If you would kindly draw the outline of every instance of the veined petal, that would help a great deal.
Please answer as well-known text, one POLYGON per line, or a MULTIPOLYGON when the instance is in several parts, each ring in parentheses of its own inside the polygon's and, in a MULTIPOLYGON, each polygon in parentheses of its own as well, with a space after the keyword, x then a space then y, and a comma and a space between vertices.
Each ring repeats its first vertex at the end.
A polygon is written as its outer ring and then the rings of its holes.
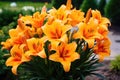
POLYGON ((32 39, 27 39, 27 43, 29 50, 34 51, 35 51, 35 50, 37 47, 38 43, 38 39, 34 38, 30 38, 32 39))
POLYGON ((60 39, 66 32, 72 28, 70 25, 65 25, 59 20, 55 20, 51 25, 47 24, 43 27, 42 26, 43 31, 45 34, 47 36, 52 39, 60 39))
POLYGON ((6 62, 6 64, 5 62, 6 66, 12 66, 16 65, 21 64, 21 61, 16 61, 18 60, 13 57, 9 57, 6 62))
POLYGON ((61 42, 61 44, 59 45, 55 51, 57 52, 55 53, 50 55, 49 58, 51 60, 56 62, 60 62, 62 64, 65 71, 66 72, 68 72, 70 69, 71 62, 75 61, 76 59, 80 58, 80 56, 76 51, 75 53, 76 47, 76 43, 75 42, 67 44, 68 43, 61 42), (72 49, 72 47, 73 47, 73 48, 72 49))
POLYGON ((17 74, 17 68, 22 62, 17 59, 13 57, 9 57, 6 62, 7 67, 8 66, 12 66, 12 71, 16 76, 17 74), (18 60, 18 61, 17 62, 17 60, 18 60))

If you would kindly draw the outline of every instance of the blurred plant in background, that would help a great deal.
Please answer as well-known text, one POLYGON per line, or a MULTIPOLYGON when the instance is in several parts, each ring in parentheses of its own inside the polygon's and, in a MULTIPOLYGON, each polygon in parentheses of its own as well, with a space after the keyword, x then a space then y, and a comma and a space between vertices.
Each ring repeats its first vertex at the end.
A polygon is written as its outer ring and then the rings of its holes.
POLYGON ((106 6, 105 7, 105 16, 111 19, 111 22, 115 25, 120 25, 119 20, 120 22, 120 14, 119 16, 120 12, 120 1, 116 0, 110 0, 106 6))
MULTIPOLYGON (((66 2, 67 0, 52 0, 52 4, 57 10, 62 4, 66 4, 66 2)), ((83 1, 84 0, 72 0, 73 8, 76 8, 78 10, 80 7, 83 1)))
POLYGON ((120 55, 119 55, 115 58, 116 59, 111 61, 111 65, 110 65, 112 70, 118 72, 120 72, 120 55))
POLYGON ((97 0, 91 0, 93 1, 89 0, 84 0, 80 8, 82 11, 87 12, 88 9, 90 8, 94 9, 98 9, 97 0))

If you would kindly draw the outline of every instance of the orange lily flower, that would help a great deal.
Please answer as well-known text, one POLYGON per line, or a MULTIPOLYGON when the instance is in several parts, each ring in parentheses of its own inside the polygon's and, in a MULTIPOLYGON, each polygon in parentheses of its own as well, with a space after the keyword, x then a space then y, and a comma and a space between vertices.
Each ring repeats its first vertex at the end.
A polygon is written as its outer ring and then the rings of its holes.
POLYGON ((34 38, 30 38, 32 39, 27 39, 27 41, 28 51, 26 51, 26 55, 31 56, 31 55, 35 56, 39 56, 43 58, 46 58, 46 54, 45 54, 43 46, 44 46, 44 40, 46 39, 40 38, 42 39, 34 38))
POLYGON ((5 42, 0 43, 5 47, 2 48, 10 49, 13 45, 18 44, 22 44, 26 42, 26 38, 27 40, 30 36, 29 31, 30 29, 25 26, 20 19, 18 21, 18 25, 16 29, 13 29, 9 30, 9 32, 10 38, 5 42))
POLYGON ((66 32, 72 28, 70 25, 65 25, 59 20, 55 20, 51 25, 47 24, 44 24, 46 25, 42 27, 44 34, 49 38, 47 39, 53 43, 50 44, 52 44, 55 45, 53 44, 58 45, 60 41, 67 42, 68 40, 66 32))
POLYGON ((32 25, 34 28, 38 28, 42 26, 44 22, 45 18, 47 14, 45 13, 41 13, 41 14, 38 12, 37 12, 33 14, 33 21, 32 25))
POLYGON ((84 20, 84 12, 82 12, 79 10, 78 10, 75 9, 71 10, 71 12, 68 16, 68 18, 71 18, 68 20, 68 24, 70 24, 74 27, 75 26, 79 23, 84 20))
POLYGON ((106 18, 104 17, 102 17, 101 13, 97 10, 92 10, 92 17, 96 20, 98 21, 98 27, 99 25, 98 32, 104 37, 106 37, 109 31, 108 30, 108 25, 111 25, 110 21, 106 18))
POLYGON ((30 38, 29 31, 29 29, 22 32, 19 32, 15 29, 13 29, 9 31, 10 36, 11 38, 10 39, 13 45, 16 44, 22 44, 26 42, 26 39, 30 38))
POLYGON ((44 22, 44 20, 47 14, 46 12, 46 8, 45 5, 42 9, 41 13, 37 12, 34 13, 33 16, 27 16, 29 15, 25 16, 21 16, 20 18, 24 23, 26 25, 36 28, 38 28, 42 26, 44 22))
POLYGON ((65 72, 69 72, 71 64, 71 62, 75 61, 75 60, 80 58, 80 55, 76 52, 75 52, 77 45, 75 42, 68 44, 62 42, 57 48, 56 51, 56 53, 50 55, 49 58, 51 60, 56 62, 60 62, 63 66, 65 72))
POLYGON ((21 20, 23 21, 25 25, 29 25, 28 24, 32 26, 33 21, 32 16, 31 16, 25 15, 27 16, 21 16, 20 19, 21 20))
POLYGON ((101 11, 96 10, 92 10, 92 17, 97 20, 98 20, 99 25, 100 24, 107 25, 109 24, 110 26, 111 24, 109 20, 110 19, 108 19, 104 17, 103 18, 100 12, 101 11))
POLYGON ((98 55, 101 62, 102 60, 103 62, 104 57, 106 57, 110 55, 110 42, 109 38, 105 37, 107 38, 100 39, 102 40, 97 39, 97 41, 96 39, 97 43, 93 49, 94 49, 94 53, 98 55))
POLYGON ((73 36, 74 38, 78 38, 83 39, 88 43, 89 48, 91 48, 95 45, 94 44, 96 38, 100 38, 101 36, 98 32, 97 26, 98 26, 97 22, 95 21, 91 18, 89 21, 89 23, 81 23, 78 25, 79 29, 78 32, 76 32, 73 36))
POLYGON ((68 15, 70 14, 70 11, 66 9, 66 7, 67 6, 63 5, 57 10, 54 8, 47 12, 49 12, 48 18, 49 16, 48 21, 48 23, 52 23, 53 20, 57 19, 62 20, 62 22, 66 23, 68 19, 68 15))
POLYGON ((9 32, 10 37, 12 38, 13 37, 17 37, 19 33, 23 32, 28 29, 22 21, 21 19, 18 19, 18 24, 16 29, 11 29, 9 32))
POLYGON ((3 45, 2 49, 6 49, 10 50, 11 46, 13 45, 11 41, 11 39, 7 39, 6 42, 1 42, 1 45, 3 45))
POLYGON ((25 55, 24 52, 23 47, 21 47, 18 45, 14 45, 10 52, 11 53, 11 57, 8 58, 6 62, 7 67, 8 66, 12 66, 12 71, 16 76, 17 74, 17 67, 22 63, 28 61, 30 61, 30 58, 25 55))

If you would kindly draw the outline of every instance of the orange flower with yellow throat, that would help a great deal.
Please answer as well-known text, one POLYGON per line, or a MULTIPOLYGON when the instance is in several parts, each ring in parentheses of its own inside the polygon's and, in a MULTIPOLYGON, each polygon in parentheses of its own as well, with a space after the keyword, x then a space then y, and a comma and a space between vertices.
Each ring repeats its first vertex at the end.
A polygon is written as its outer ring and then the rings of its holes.
POLYGON ((32 15, 34 16, 28 16, 30 15, 24 16, 21 15, 20 18, 24 23, 26 25, 34 28, 38 28, 42 27, 45 19, 47 15, 46 11, 46 7, 44 5, 42 9, 40 14, 40 12, 36 12, 32 15))
POLYGON ((48 39, 50 42, 51 40, 51 44, 54 46, 56 46, 60 43, 58 42, 64 41, 62 42, 67 42, 68 40, 66 32, 72 28, 70 25, 66 25, 59 20, 55 20, 54 22, 53 20, 53 23, 49 25, 49 24, 46 23, 42 28, 44 33, 48 39))
POLYGON ((61 5, 60 8, 56 9, 54 8, 48 11, 49 14, 48 15, 49 19, 48 17, 48 22, 50 23, 55 20, 58 19, 62 21, 63 23, 67 23, 68 19, 69 20, 68 16, 71 12, 71 10, 70 10, 72 6, 71 4, 71 0, 68 0, 67 3, 67 5, 61 5))
POLYGON ((104 37, 106 37, 108 35, 109 29, 108 31, 108 26, 111 25, 110 21, 108 21, 110 20, 104 17, 103 18, 100 12, 101 11, 96 10, 92 10, 91 13, 92 11, 92 16, 98 23, 98 32, 104 37))
POLYGON ((45 39, 43 38, 38 39, 40 38, 30 38, 32 39, 27 39, 27 44, 28 50, 26 52, 27 55, 30 56, 39 56, 43 58, 46 58, 46 55, 44 51, 44 47, 43 49, 45 39))
POLYGON ((65 72, 68 72, 70 70, 71 62, 75 61, 75 60, 80 58, 80 56, 76 51, 75 53, 77 45, 75 42, 73 42, 68 44, 63 42, 57 47, 56 52, 56 53, 50 55, 49 58, 51 60, 56 62, 60 62, 63 66, 65 72))
POLYGON ((111 45, 109 38, 107 37, 100 40, 101 39, 98 39, 96 40, 96 44, 94 48, 93 48, 95 55, 96 53, 99 57, 99 60, 102 61, 103 61, 104 57, 106 57, 110 55, 110 43, 111 45))
POLYGON ((78 26, 79 29, 78 30, 73 36, 74 38, 78 38, 83 39, 88 43, 89 48, 91 48, 95 45, 94 44, 96 38, 100 38, 101 35, 98 33, 97 27, 97 23, 96 23, 91 19, 89 23, 89 24, 84 23, 80 23, 78 26))
POLYGON ((6 64, 8 66, 12 66, 12 72, 15 74, 17 74, 17 69, 20 64, 24 62, 30 61, 30 58, 26 56, 28 55, 25 55, 23 47, 18 45, 14 45, 11 50, 11 52, 10 50, 11 56, 7 59, 6 64))
POLYGON ((91 18, 91 9, 89 9, 89 11, 87 13, 86 18, 84 22, 80 22, 78 25, 78 30, 73 36, 74 38, 78 38, 83 39, 88 43, 89 48, 92 48, 94 45, 95 39, 98 38, 102 38, 101 34, 99 34, 98 29, 98 23, 95 19, 91 18))
POLYGON ((76 25, 78 24, 84 20, 84 13, 83 12, 79 10, 79 11, 75 9, 71 10, 71 11, 68 16, 68 24, 71 24, 74 28, 74 26, 78 26, 76 25))
POLYGON ((9 49, 14 45, 18 44, 22 44, 26 42, 26 39, 30 38, 30 36, 29 32, 30 28, 26 26, 25 25, 19 18, 18 20, 18 24, 16 29, 13 29, 9 30, 10 39, 9 39, 5 42, 0 43, 3 45, 3 48, 9 49), (8 45, 8 43, 9 43, 9 44, 8 45))

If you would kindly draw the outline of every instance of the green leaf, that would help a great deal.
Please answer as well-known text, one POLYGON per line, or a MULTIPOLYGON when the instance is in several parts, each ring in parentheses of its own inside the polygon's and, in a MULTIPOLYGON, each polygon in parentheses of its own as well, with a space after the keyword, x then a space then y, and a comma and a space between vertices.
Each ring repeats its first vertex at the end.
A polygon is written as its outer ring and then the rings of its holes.
POLYGON ((103 74, 95 73, 91 73, 91 74, 96 76, 103 80, 108 80, 104 77, 106 76, 101 75, 103 74))
POLYGON ((38 77, 34 77, 29 80, 45 80, 45 78, 40 77, 42 78, 38 77))

